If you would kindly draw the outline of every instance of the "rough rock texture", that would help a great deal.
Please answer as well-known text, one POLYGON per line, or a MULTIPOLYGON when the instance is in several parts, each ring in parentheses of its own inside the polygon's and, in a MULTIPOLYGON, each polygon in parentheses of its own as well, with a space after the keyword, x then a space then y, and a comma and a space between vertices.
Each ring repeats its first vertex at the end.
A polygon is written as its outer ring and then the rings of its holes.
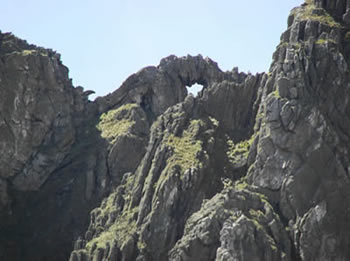
MULTIPOLYGON (((188 95, 184 101, 170 107, 158 117, 152 125, 145 155, 135 171, 124 174, 120 185, 102 202, 101 206, 91 212, 90 224, 83 238, 78 240, 70 260, 82 260, 89 258, 113 260, 112 250, 124 260, 146 259, 159 260, 166 260, 170 249, 181 237, 187 219, 199 209, 204 199, 210 198, 223 188, 222 179, 235 180, 241 177, 247 170, 246 166, 248 150, 252 140, 249 135, 253 134, 254 121, 250 118, 257 113, 258 106, 253 102, 258 99, 257 91, 261 83, 267 79, 264 75, 246 75, 235 72, 222 73, 216 66, 211 68, 213 77, 206 80, 213 83, 204 89, 198 98, 188 95), (219 104, 219 99, 224 97, 230 102, 219 104), (238 102, 241 98, 251 102, 242 105, 238 102), (243 123, 240 131, 233 131, 239 124, 243 123), (220 107, 220 111, 211 110, 217 106, 220 107)), ((173 62, 174 65, 168 64, 169 68, 176 67, 178 63, 183 64, 185 70, 191 67, 194 60, 195 66, 207 71, 208 60, 199 56, 182 58, 169 57, 162 61, 173 62)), ((200 82, 203 72, 191 73, 194 82, 200 82)))
POLYGON ((198 56, 164 58, 157 67, 147 67, 132 75, 115 92, 91 102, 87 98, 91 92, 72 86, 68 73, 55 52, 31 45, 9 34, 0 34, 0 167, 0 260, 133 261, 212 261, 271 261, 350 260, 350 189, 350 161, 348 149, 350 145, 350 73, 350 0, 310 0, 292 11, 288 19, 288 28, 282 35, 268 73, 255 75, 239 73, 237 68, 223 73, 211 59, 198 56), (203 90, 195 97, 187 92, 186 87, 195 83, 203 84, 203 90))
POLYGON ((0 211, 1 220, 0 231, 0 260, 44 260, 47 256, 52 260, 64 260, 71 245, 70 241, 86 226, 88 209, 95 205, 105 189, 102 184, 107 178, 106 167, 96 161, 102 154, 98 153, 99 143, 103 142, 93 124, 97 115, 97 107, 88 101, 87 95, 80 86, 74 89, 68 76, 68 69, 62 65, 59 55, 52 51, 30 45, 8 33, 0 34, 0 129, 1 158, 0 178, 1 182, 0 211), (94 189, 97 198, 91 201, 91 196, 86 197, 84 184, 94 170, 99 173, 94 189), (86 165, 85 160, 91 160, 86 165))

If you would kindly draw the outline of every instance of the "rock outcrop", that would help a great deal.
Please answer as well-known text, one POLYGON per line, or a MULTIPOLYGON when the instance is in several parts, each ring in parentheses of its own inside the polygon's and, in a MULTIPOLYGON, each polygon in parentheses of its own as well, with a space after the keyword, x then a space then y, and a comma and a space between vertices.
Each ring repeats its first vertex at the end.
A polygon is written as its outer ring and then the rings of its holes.
POLYGON ((28 44, 10 34, 0 34, 0 222, 0 260, 7 260, 134 261, 181 261, 210 260, 270 261, 349 260, 350 216, 350 159, 348 149, 350 145, 350 78, 349 74, 350 52, 350 0, 308 0, 303 5, 292 10, 288 20, 288 25, 274 54, 269 72, 255 75, 240 73, 237 68, 224 73, 211 59, 200 56, 165 57, 157 67, 147 67, 132 75, 114 92, 93 102, 88 100, 89 91, 73 86, 57 53, 28 44), (196 83, 203 85, 203 90, 195 97, 187 92, 186 87, 196 83))

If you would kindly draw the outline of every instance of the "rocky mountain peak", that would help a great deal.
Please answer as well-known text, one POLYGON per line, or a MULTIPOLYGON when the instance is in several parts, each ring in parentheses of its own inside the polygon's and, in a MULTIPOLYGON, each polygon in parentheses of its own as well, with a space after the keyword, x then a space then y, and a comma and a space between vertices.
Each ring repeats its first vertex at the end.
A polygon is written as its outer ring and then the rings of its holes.
POLYGON ((202 56, 166 57, 158 65, 144 68, 132 75, 114 92, 93 102, 88 100, 89 91, 72 85, 68 72, 55 52, 31 45, 8 33, 0 34, 0 254, 0 260, 28 261, 61 260, 79 261, 88 260, 100 261, 125 260, 150 261, 159 260, 186 261, 263 260, 270 261, 349 260, 350 216, 350 155, 350 89, 349 66, 350 60, 348 16, 350 1, 311 0, 291 11, 287 27, 276 50, 268 73, 252 75, 239 72, 237 68, 226 72, 221 71, 215 62, 202 56), (203 90, 195 97, 187 92, 186 85, 203 84, 203 90))
POLYGON ((309 0, 305 2, 308 4, 313 4, 318 8, 322 8, 324 9, 331 14, 334 18, 340 22, 342 21, 346 24, 348 24, 348 14, 350 7, 350 2, 347 0, 334 0, 336 1, 328 0, 309 0))

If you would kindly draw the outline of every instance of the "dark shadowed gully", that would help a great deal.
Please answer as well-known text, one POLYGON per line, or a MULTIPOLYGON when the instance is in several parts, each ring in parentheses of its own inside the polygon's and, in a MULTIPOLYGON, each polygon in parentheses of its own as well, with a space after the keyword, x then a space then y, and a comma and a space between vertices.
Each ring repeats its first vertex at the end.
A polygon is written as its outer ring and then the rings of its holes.
POLYGON ((350 0, 308 0, 305 4, 292 10, 288 20, 288 28, 282 35, 268 73, 253 75, 234 70, 223 73, 214 61, 198 56, 164 58, 157 67, 147 67, 132 75, 114 92, 93 102, 88 100, 89 91, 73 86, 68 76, 68 70, 61 62, 59 54, 27 43, 8 33, 0 33, 0 260, 13 261, 212 261, 345 261, 350 260, 350 56, 350 0), (204 87, 196 97, 188 93, 187 87, 196 83, 204 87))

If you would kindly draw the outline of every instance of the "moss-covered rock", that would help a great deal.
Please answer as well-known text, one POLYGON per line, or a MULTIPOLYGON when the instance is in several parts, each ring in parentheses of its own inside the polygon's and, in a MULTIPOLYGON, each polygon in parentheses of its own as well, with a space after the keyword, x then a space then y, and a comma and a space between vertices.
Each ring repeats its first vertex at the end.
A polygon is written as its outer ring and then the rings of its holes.
POLYGON ((97 127, 101 132, 101 136, 109 140, 113 145, 116 141, 119 136, 124 136, 129 134, 131 129, 136 122, 131 119, 131 111, 139 106, 135 104, 126 104, 118 108, 111 110, 106 113, 103 113, 100 118, 100 122, 98 123, 97 127))
POLYGON ((350 52, 348 45, 350 17, 349 0, 310 0, 295 9, 288 20, 288 26, 274 55, 269 74, 241 74, 237 68, 223 73, 214 62, 201 56, 167 57, 156 67, 147 67, 128 78, 118 90, 93 102, 88 101, 89 91, 85 93, 82 87, 73 88, 67 76, 68 72, 54 52, 33 46, 8 34, 0 34, 0 145, 2 153, 0 160, 0 260, 66 260, 75 241, 70 261, 92 260, 96 261, 231 260, 293 261, 320 260, 349 260, 350 252, 348 247, 350 210, 349 175, 350 78, 349 74, 350 52), (204 87, 197 97, 187 95, 186 86, 198 82, 204 87))
POLYGON ((167 160, 167 165, 169 169, 176 165, 180 167, 182 175, 184 171, 190 168, 200 168, 201 162, 198 156, 202 149, 202 141, 198 140, 198 136, 200 129, 204 124, 201 120, 192 120, 189 125, 187 129, 184 130, 180 137, 173 134, 170 134, 165 140, 165 144, 172 150, 172 154, 167 160))

